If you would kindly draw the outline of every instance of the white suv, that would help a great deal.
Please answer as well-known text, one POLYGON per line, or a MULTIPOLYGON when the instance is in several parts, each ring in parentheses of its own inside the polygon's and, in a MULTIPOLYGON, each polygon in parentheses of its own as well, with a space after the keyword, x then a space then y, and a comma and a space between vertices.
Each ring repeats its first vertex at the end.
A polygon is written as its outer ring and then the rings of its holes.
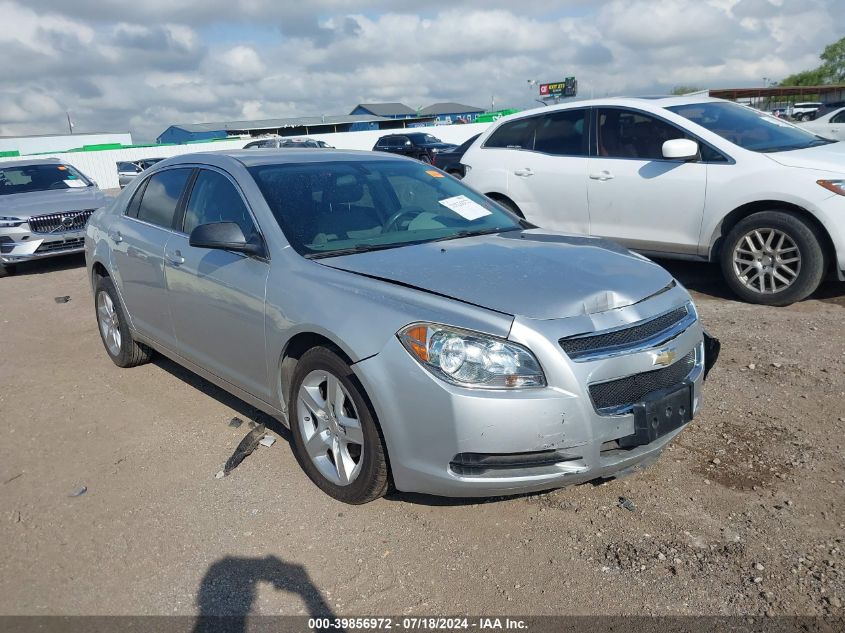
POLYGON ((845 281, 845 144, 831 141, 764 113, 728 101, 696 97, 661 98, 619 98, 576 102, 519 113, 501 120, 484 132, 465 154, 466 183, 543 228, 608 237, 644 254, 719 262, 728 284, 743 300, 771 305, 785 305, 805 298, 816 289, 827 271, 832 269, 845 281))

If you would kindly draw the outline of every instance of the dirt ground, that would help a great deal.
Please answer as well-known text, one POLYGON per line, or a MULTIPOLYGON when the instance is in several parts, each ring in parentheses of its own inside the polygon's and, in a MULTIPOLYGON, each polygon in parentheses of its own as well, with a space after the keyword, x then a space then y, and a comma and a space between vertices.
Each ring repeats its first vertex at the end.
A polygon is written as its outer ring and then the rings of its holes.
POLYGON ((841 614, 845 593, 845 329, 845 284, 830 281, 814 299, 781 310, 747 305, 728 299, 714 268, 705 265, 665 264, 694 292, 705 326, 722 341, 722 356, 707 385, 704 411, 652 468, 631 478, 513 498, 465 502, 397 493, 361 508, 342 505, 320 492, 299 469, 279 424, 271 428, 283 438, 270 448, 261 447, 224 480, 213 477, 248 429, 228 427, 230 418, 255 416, 252 408, 165 359, 131 370, 117 370, 101 347, 81 257, 20 266, 19 274, 0 281, 0 614, 303 614, 329 611, 337 615, 418 614, 841 614), (620 496, 633 502, 632 511, 619 505, 620 496), (53 298, 66 295, 71 301, 58 305, 53 298))

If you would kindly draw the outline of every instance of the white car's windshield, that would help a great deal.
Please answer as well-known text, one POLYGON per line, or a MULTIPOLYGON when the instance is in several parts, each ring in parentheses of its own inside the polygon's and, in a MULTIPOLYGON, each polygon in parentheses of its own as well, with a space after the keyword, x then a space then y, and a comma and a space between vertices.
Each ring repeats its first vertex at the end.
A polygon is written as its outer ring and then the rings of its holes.
POLYGON ((748 150, 760 152, 772 152, 802 149, 832 142, 775 117, 734 103, 712 102, 671 106, 667 109, 703 127, 727 140, 748 150))
POLYGON ((408 244, 450 239, 472 235, 515 230, 523 228, 518 219, 485 197, 474 192, 450 177, 421 163, 398 161, 358 161, 263 165, 249 168, 269 206, 294 249, 307 257, 322 257, 402 246, 408 244))
POLYGON ((57 164, 34 164, 28 165, 0 168, 0 195, 7 195, 50 190, 86 187, 92 185, 85 177, 69 165, 57 164))

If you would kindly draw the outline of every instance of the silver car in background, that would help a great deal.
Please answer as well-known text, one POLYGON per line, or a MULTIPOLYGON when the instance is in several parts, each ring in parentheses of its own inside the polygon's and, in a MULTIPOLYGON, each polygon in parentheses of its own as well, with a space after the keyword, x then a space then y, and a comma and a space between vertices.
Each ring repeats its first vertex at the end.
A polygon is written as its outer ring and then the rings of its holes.
POLYGON ((41 258, 82 252, 84 245, 84 230, 86 222, 96 209, 105 205, 108 199, 95 183, 73 167, 56 159, 27 159, 0 163, 0 267, 10 273, 14 271, 17 263, 41 258))
POLYGON ((453 496, 488 496, 534 491, 628 473, 651 462, 700 410, 704 375, 715 359, 688 293, 661 267, 608 241, 539 230, 440 171, 412 159, 368 152, 293 150, 273 152, 244 151, 186 155, 161 162, 129 185, 111 205, 95 214, 87 227, 86 254, 99 330, 108 354, 120 368, 142 364, 155 349, 290 426, 294 452, 307 475, 326 493, 347 503, 363 503, 383 495, 391 482, 397 490, 453 496))

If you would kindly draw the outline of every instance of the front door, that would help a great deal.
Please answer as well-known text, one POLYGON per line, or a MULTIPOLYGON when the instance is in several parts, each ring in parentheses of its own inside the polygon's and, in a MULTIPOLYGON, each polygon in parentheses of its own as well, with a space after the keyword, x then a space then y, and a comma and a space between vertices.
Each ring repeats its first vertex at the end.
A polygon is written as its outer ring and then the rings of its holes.
POLYGON ((179 353, 219 377, 263 400, 270 401, 271 395, 264 330, 264 308, 266 281, 269 271, 269 261, 229 251, 191 247, 189 243, 189 234, 197 225, 216 222, 237 222, 247 238, 259 231, 239 190, 231 179, 221 171, 200 169, 190 192, 181 226, 168 243, 165 255, 168 295, 179 353))
POLYGON ((590 158, 587 176, 591 234, 612 239, 637 250, 675 253, 696 254, 705 201, 707 178, 707 164, 702 160, 688 161, 662 159, 662 144, 667 140, 687 137, 682 130, 657 117, 640 111, 617 108, 601 108, 596 110, 596 155, 590 158))
POLYGON ((127 209, 127 214, 114 223, 110 236, 114 268, 120 276, 122 297, 135 329, 140 333, 169 348, 175 347, 175 337, 167 302, 164 263, 164 255, 167 242, 174 234, 172 228, 178 204, 191 170, 181 168, 162 171, 154 175, 141 185, 134 195, 127 209))

